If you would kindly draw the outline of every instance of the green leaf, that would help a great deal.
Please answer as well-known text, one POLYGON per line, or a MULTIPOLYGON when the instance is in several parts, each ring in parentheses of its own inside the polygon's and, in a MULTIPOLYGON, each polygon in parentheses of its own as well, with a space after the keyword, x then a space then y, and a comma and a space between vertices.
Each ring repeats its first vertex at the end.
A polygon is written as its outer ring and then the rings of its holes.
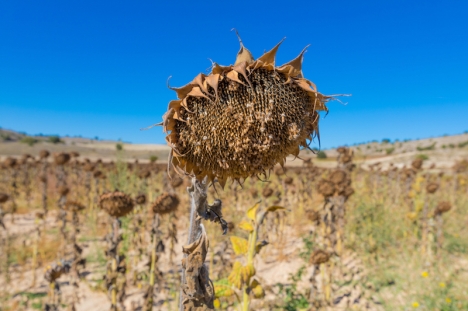
POLYGON ((231 236, 230 238, 233 248, 233 249, 237 256, 238 255, 242 255, 247 253, 248 251, 248 242, 246 239, 234 236, 231 236))
POLYGON ((215 295, 216 298, 223 297, 229 297, 233 295, 235 293, 228 281, 227 279, 222 279, 212 284, 214 285, 215 295))

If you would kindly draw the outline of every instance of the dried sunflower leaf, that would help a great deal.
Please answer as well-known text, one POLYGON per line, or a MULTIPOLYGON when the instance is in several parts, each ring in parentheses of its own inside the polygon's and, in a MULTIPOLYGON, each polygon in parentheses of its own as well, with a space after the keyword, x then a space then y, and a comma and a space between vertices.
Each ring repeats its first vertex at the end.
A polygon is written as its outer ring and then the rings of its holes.
POLYGON ((266 212, 272 212, 280 210, 285 210, 287 209, 281 206, 278 206, 274 205, 269 207, 266 210, 266 212))

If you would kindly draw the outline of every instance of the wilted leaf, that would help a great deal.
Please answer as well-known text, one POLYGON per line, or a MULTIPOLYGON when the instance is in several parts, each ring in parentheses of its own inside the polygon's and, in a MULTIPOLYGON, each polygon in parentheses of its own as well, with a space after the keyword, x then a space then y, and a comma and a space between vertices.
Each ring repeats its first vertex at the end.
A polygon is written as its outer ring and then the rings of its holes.
POLYGON ((242 285, 241 274, 241 270, 242 266, 240 262, 236 261, 233 265, 232 270, 228 278, 229 283, 240 289, 242 285))
POLYGON ((251 291, 253 294, 254 298, 259 299, 264 297, 265 295, 265 294, 264 290, 259 282, 255 279, 253 279, 250 286, 251 290, 251 291))
POLYGON ((256 214, 258 209, 260 205, 260 202, 257 202, 255 205, 248 209, 247 213, 247 217, 254 221, 256 220, 256 214))
POLYGON ((255 247, 256 253, 258 254, 263 247, 269 244, 266 240, 262 240, 264 241, 257 242, 256 246, 255 247))
POLYGON ((213 305, 215 309, 219 309, 221 307, 221 303, 219 299, 218 298, 214 299, 213 304, 213 305))
POLYGON ((254 229, 253 225, 249 222, 247 221, 243 221, 238 225, 239 227, 240 228, 249 232, 252 232, 254 229))
POLYGON ((248 284, 249 281, 251 277, 255 275, 255 269, 253 265, 252 264, 248 264, 248 265, 242 267, 241 270, 241 274, 242 282, 248 284))
POLYGON ((235 255, 242 255, 247 253, 248 251, 248 242, 246 239, 234 236, 232 236, 230 237, 234 252, 237 254, 235 255))
POLYGON ((266 212, 273 212, 279 210, 285 210, 287 209, 281 206, 279 206, 273 205, 275 206, 271 206, 266 209, 266 212))

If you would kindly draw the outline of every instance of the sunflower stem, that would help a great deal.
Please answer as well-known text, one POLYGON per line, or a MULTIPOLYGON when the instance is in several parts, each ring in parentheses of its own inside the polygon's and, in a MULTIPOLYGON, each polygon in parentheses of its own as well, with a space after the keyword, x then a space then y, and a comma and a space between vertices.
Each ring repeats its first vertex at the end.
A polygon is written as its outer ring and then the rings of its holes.
MULTIPOLYGON (((193 177, 191 186, 187 188, 189 195, 191 204, 190 213, 190 219, 187 244, 188 246, 197 240, 201 233, 201 219, 198 215, 198 211, 202 211, 206 208, 207 204, 207 182, 206 177, 202 182, 198 181, 195 177, 193 177)), ((182 266, 181 288, 180 291, 179 310, 182 311, 184 310, 184 305, 183 303, 185 295, 184 294, 184 289, 187 283, 185 270, 182 266)), ((184 259, 187 259, 187 254, 184 254, 184 259)))

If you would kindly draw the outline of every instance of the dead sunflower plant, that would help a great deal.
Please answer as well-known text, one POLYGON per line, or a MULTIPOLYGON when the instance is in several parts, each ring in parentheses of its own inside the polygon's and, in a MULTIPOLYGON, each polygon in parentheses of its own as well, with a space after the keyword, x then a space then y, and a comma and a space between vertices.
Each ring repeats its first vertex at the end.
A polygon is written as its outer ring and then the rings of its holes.
POLYGON ((240 40, 240 49, 233 65, 222 66, 214 62, 210 74, 198 74, 193 81, 181 88, 172 88, 177 94, 178 99, 171 101, 161 123, 166 134, 166 140, 171 149, 169 161, 173 168, 182 175, 189 175, 192 179, 192 184, 189 190, 191 205, 189 236, 184 252, 181 303, 181 310, 194 310, 199 307, 213 309, 214 292, 204 262, 208 247, 208 239, 200 219, 207 219, 221 223, 225 232, 228 224, 221 218, 221 201, 217 201, 210 207, 207 203, 207 188, 210 183, 218 182, 223 189, 228 179, 241 183, 250 176, 267 176, 276 164, 284 165, 287 155, 298 156, 301 147, 307 148, 311 140, 318 134, 319 111, 327 111, 325 104, 330 98, 319 93, 315 85, 304 77, 302 71, 302 61, 305 49, 295 59, 281 66, 275 65, 275 56, 282 41, 256 60, 240 40))

